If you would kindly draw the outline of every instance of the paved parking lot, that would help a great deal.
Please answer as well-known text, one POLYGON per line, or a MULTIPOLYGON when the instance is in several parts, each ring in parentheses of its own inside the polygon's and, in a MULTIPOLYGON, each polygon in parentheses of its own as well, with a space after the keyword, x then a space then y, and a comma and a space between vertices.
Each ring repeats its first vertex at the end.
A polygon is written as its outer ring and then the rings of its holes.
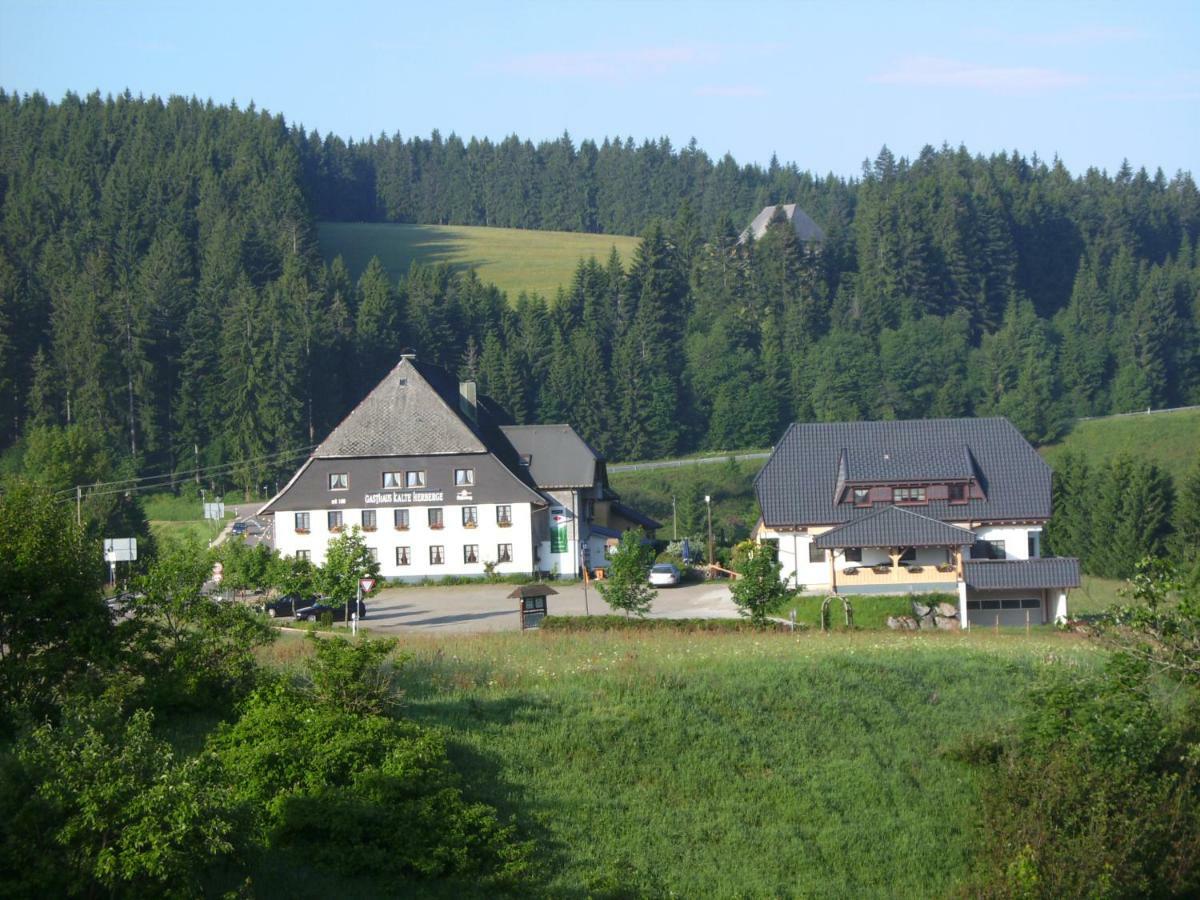
MULTIPOLYGON (((464 586, 387 588, 368 600, 365 627, 377 633, 449 631, 462 633, 520 630, 516 599, 507 599, 516 586, 507 584, 473 584, 464 586)), ((650 617, 677 618, 737 618, 737 608, 731 599, 727 583, 705 583, 660 589, 651 610, 650 617)), ((548 608, 551 615, 611 614, 613 610, 604 603, 593 583, 587 591, 586 611, 583 585, 579 584, 552 585, 559 594, 548 597, 548 608)))

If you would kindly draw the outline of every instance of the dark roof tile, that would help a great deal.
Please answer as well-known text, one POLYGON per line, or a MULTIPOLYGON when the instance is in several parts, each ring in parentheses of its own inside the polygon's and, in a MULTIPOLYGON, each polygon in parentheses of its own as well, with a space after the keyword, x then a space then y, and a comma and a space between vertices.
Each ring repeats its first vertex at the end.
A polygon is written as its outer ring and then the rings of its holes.
POLYGON ((1080 586, 1080 572, 1079 561, 1074 558, 1057 557, 1023 560, 972 560, 964 564, 965 580, 969 587, 979 590, 1062 588, 1074 588, 1080 586))

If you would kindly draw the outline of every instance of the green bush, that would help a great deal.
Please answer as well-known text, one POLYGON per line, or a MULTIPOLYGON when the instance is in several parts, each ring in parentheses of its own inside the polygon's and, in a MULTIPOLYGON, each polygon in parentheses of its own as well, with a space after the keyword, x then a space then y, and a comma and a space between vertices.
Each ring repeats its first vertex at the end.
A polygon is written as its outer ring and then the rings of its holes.
POLYGON ((467 878, 495 886, 516 885, 529 870, 530 846, 518 840, 513 826, 502 824, 493 808, 465 799, 440 732, 383 716, 351 712, 329 703, 313 702, 281 681, 261 689, 249 698, 236 722, 222 728, 210 743, 243 810, 257 822, 257 837, 267 850, 290 850, 326 868, 349 875, 367 872, 386 878, 467 878))
POLYGON ((226 789, 208 757, 176 762, 170 746, 152 736, 152 713, 140 709, 126 720, 120 709, 104 706, 69 711, 60 726, 43 725, 20 739, 13 754, 0 761, 0 896, 200 896, 208 875, 230 858, 234 850, 236 823, 226 789))
POLYGON ((1196 753, 1196 710, 1169 712, 1149 690, 1140 673, 1119 657, 1100 676, 1060 675, 1043 683, 1030 697, 1016 733, 996 741, 975 741, 960 755, 986 767, 979 876, 972 893, 984 896, 1033 898, 1092 897, 1195 896, 1200 889, 1200 760, 1196 753))

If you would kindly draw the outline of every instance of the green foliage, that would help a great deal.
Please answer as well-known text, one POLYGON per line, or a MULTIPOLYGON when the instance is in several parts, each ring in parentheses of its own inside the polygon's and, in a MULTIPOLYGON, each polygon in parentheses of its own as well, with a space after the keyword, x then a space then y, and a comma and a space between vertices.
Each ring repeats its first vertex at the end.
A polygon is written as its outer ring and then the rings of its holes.
POLYGON ((119 634, 130 650, 132 667, 143 679, 142 691, 150 702, 158 706, 203 706, 242 694, 252 686, 256 675, 255 649, 276 639, 276 631, 240 604, 218 602, 202 594, 202 587, 211 575, 214 556, 192 544, 167 544, 148 572, 134 583, 139 594, 133 605, 133 617, 120 625, 119 634))
POLYGON ((1060 457, 1068 453, 1081 457, 1091 467, 1095 468, 1123 454, 1135 455, 1155 464, 1172 476, 1177 485, 1182 483, 1195 464, 1197 436, 1200 432, 1200 408, 1160 413, 1103 418, 1077 422, 1060 442, 1043 447, 1040 451, 1053 468, 1058 469, 1060 457))
POLYGON ((207 874, 231 857, 236 839, 236 821, 229 804, 229 793, 207 756, 177 761, 169 745, 153 736, 151 713, 139 709, 126 719, 120 711, 106 706, 74 708, 60 725, 43 725, 19 741, 12 755, 2 761, 0 797, 0 892, 10 896, 146 896, 191 897, 201 895, 207 874))
POLYGON ((366 871, 388 879, 474 877, 496 886, 520 881, 529 865, 529 846, 517 841, 512 828, 501 824, 492 808, 466 800, 448 759, 445 743, 438 732, 378 715, 350 711, 322 700, 311 702, 280 683, 259 690, 246 701, 238 721, 221 729, 212 744, 237 801, 257 823, 259 839, 267 848, 292 850, 305 859, 346 875, 366 871))
POLYGON ((107 657, 112 629, 110 617, 100 592, 102 566, 100 544, 75 525, 71 507, 55 499, 47 490, 29 483, 15 480, 0 496, 0 704, 5 710, 4 718, 20 705, 38 709, 61 695, 69 679, 107 657))
POLYGON ((739 560, 735 547, 736 570, 740 577, 731 584, 730 592, 742 615, 749 617, 752 623, 759 625, 765 624, 768 614, 790 599, 793 593, 780 578, 781 567, 775 547, 770 544, 761 544, 746 549, 739 560))
POLYGON ((391 667, 402 664, 402 659, 393 659, 391 665, 386 664, 396 648, 396 639, 371 640, 364 637, 355 642, 336 636, 320 639, 310 634, 308 639, 313 642, 315 652, 308 665, 312 693, 318 703, 348 712, 368 715, 382 713, 398 700, 392 687, 391 667))
POLYGON ((969 754, 987 770, 978 893, 1001 897, 1126 896, 1186 896, 1200 889, 1200 764, 1197 754, 1200 669, 1200 605, 1164 564, 1148 559, 1139 564, 1133 583, 1131 604, 1113 610, 1101 619, 1099 637, 1117 650, 1101 673, 1048 676, 1027 699, 1018 728, 985 752, 969 754), (1163 678, 1183 686, 1171 694, 1162 693, 1163 678))
POLYGON ((358 526, 354 526, 330 541, 327 547, 325 562, 318 572, 316 583, 321 592, 335 604, 352 604, 356 599, 359 587, 359 580, 364 577, 378 577, 380 563, 372 558, 358 526))
POLYGON ((644 542, 644 532, 639 528, 624 531, 617 547, 607 562, 606 577, 596 583, 597 590, 610 607, 624 611, 627 616, 633 614, 644 617, 657 593, 648 583, 648 576, 655 557, 653 547, 644 542))

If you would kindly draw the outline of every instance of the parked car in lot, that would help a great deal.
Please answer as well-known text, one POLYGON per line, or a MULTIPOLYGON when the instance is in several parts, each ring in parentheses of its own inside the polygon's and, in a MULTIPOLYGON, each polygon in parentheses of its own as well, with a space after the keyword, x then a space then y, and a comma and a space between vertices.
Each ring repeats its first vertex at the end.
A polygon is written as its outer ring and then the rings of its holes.
MULTIPOLYGON (((297 621, 319 621, 326 613, 330 614, 332 621, 338 622, 345 621, 347 609, 353 612, 355 604, 333 604, 327 598, 308 606, 297 609, 294 615, 297 621)), ((366 615, 365 603, 358 601, 358 619, 362 620, 366 615)))
POLYGON ((679 584, 680 580, 680 572, 672 563, 657 563, 652 566, 650 570, 649 579, 650 584, 657 586, 675 586, 679 584))
POLYGON ((298 609, 310 607, 317 603, 319 599, 312 597, 303 597, 298 594, 286 594, 272 601, 258 605, 258 609, 271 618, 284 616, 293 617, 298 609))

